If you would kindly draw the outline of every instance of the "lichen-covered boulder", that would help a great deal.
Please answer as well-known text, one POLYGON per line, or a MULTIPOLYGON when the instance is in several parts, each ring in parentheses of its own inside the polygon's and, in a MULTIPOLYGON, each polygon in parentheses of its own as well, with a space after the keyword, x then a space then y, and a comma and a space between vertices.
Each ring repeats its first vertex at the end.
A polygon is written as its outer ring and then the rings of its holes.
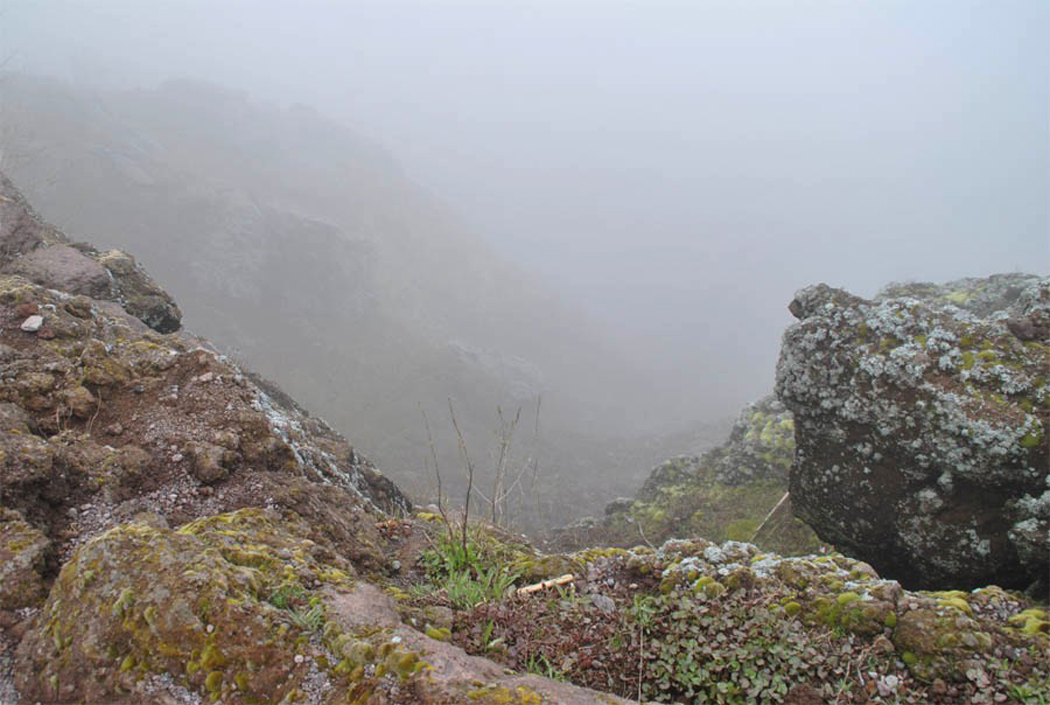
MULTIPOLYGON (((786 498, 788 473, 794 452, 794 425, 790 412, 772 396, 746 406, 740 414, 726 442, 701 456, 681 456, 667 460, 654 468, 634 500, 618 499, 606 507, 605 517, 559 530, 551 546, 562 550, 591 545, 633 546, 648 542, 660 542, 672 537, 698 536, 711 540, 755 540, 755 533, 777 505, 791 507, 786 498)), ((789 513, 762 532, 760 540, 764 548, 787 555, 816 551, 820 544, 813 532, 789 513)))
POLYGON ((789 309, 801 320, 786 331, 777 371, 776 393, 794 415, 796 451, 790 485, 795 511, 824 539, 910 587, 971 588, 992 583, 1014 588, 1046 590, 1050 510, 1048 425, 1050 421, 1050 327, 1050 279, 1011 275, 963 282, 959 291, 933 285, 901 285, 890 288, 886 297, 868 301, 822 284, 799 291, 789 309))

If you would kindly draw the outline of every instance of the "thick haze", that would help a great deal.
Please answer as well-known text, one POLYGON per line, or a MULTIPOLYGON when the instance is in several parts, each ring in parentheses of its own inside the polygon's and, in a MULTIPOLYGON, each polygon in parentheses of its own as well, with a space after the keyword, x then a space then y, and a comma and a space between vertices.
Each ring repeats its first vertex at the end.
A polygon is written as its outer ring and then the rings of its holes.
POLYGON ((143 2, 2 0, 0 6, 0 52, 8 67, 104 85, 153 85, 175 76, 206 78, 282 104, 305 103, 343 121, 385 146, 415 180, 445 202, 508 257, 534 271, 568 300, 619 331, 627 348, 661 379, 673 376, 683 396, 697 398, 695 417, 731 414, 742 402, 769 392, 787 302, 796 288, 822 280, 869 295, 891 279, 941 280, 1012 270, 1050 270, 1048 222, 1048 2, 1032 2, 504 3, 143 2))

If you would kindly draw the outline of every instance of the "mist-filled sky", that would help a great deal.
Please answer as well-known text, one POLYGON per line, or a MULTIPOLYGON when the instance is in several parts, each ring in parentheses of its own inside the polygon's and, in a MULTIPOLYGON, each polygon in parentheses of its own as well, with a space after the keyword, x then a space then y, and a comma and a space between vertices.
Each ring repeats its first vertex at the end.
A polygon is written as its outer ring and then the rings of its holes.
POLYGON ((730 406, 769 392, 787 302, 799 287, 823 280, 869 296, 889 280, 939 280, 1013 270, 1050 271, 1048 97, 1050 4, 1041 0, 992 2, 498 2, 289 2, 186 0, 177 2, 0 0, 0 55, 7 67, 109 85, 153 85, 175 76, 206 78, 280 104, 307 103, 383 144, 415 180, 448 204, 506 255, 535 272, 569 301, 611 325, 656 374, 680 374, 686 394, 710 393, 730 406))

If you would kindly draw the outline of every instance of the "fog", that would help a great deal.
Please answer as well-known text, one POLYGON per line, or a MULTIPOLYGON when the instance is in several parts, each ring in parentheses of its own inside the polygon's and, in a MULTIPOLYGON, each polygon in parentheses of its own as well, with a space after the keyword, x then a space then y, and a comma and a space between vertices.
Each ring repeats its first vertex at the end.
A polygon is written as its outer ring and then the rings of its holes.
POLYGON ((448 203, 507 255, 541 274, 554 288, 618 328, 655 371, 672 369, 695 395, 714 395, 730 406, 768 390, 785 303, 796 288, 821 279, 869 294, 891 279, 942 279, 1048 266, 1047 5, 1041 2, 969 3, 515 3, 11 2, 3 12, 4 53, 13 66, 91 80, 152 84, 173 76, 205 77, 279 102, 305 103, 343 119, 384 144, 416 180, 448 203))
POLYGON ((1048 102, 1050 5, 1044 2, 570 2, 150 2, 6 0, 0 4, 0 56, 9 72, 50 75, 104 89, 152 88, 173 77, 205 79, 280 106, 307 104, 385 150, 404 173, 499 253, 601 329, 648 382, 652 399, 638 400, 637 387, 625 386, 621 406, 639 404, 638 430, 669 429, 733 414, 745 402, 768 393, 790 298, 799 287, 823 281, 869 296, 891 280, 945 280, 1000 271, 1050 271, 1048 102))

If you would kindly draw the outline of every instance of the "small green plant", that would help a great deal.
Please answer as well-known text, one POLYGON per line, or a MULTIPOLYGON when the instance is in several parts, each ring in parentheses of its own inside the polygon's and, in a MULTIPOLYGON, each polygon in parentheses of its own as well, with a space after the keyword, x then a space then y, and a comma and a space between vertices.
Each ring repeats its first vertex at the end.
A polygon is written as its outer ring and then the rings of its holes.
POLYGON ((429 578, 435 578, 474 569, 478 566, 479 552, 473 541, 469 541, 465 544, 455 540, 451 540, 444 536, 439 536, 437 541, 430 550, 425 551, 419 559, 429 578))
POLYGON ((563 682, 567 680, 565 673, 554 667, 543 653, 535 653, 529 655, 525 665, 526 672, 544 677, 549 679, 563 682))
POLYGON ((650 595, 636 594, 634 597, 631 613, 633 619, 641 628, 647 628, 651 626, 654 617, 660 608, 655 597, 650 595))
POLYGON ((458 571, 448 574, 444 581, 443 588, 454 609, 466 610, 485 602, 502 597, 508 589, 519 578, 519 573, 511 573, 498 566, 493 566, 486 569, 479 570, 476 574, 469 570, 458 571))
POLYGON ((510 570, 500 561, 488 556, 471 541, 464 543, 440 535, 431 550, 424 552, 420 560, 434 589, 445 593, 453 608, 462 610, 469 609, 484 602, 502 597, 520 576, 520 572, 510 570))
POLYGON ((1012 699, 1027 705, 1048 705, 1050 698, 1042 689, 1037 689, 1028 685, 1016 684, 1010 686, 1009 694, 1012 699))
POLYGON ((325 616, 323 608, 320 604, 316 604, 308 608, 301 608, 290 610, 290 617, 293 624, 304 631, 311 632, 317 632, 324 626, 325 616))
POLYGON ((491 638, 495 625, 495 620, 488 620, 483 628, 481 636, 481 642, 486 652, 492 651, 502 645, 504 641, 504 637, 491 638))
POLYGON ((267 598, 269 603, 281 609, 288 609, 293 605, 304 600, 307 593, 298 583, 287 583, 280 586, 271 592, 267 598))
POLYGON ((323 627, 325 619, 324 611, 319 598, 315 597, 311 598, 310 593, 297 583, 293 582, 283 584, 269 593, 266 599, 270 604, 288 613, 289 618, 293 625, 304 631, 312 632, 318 631, 323 627))

